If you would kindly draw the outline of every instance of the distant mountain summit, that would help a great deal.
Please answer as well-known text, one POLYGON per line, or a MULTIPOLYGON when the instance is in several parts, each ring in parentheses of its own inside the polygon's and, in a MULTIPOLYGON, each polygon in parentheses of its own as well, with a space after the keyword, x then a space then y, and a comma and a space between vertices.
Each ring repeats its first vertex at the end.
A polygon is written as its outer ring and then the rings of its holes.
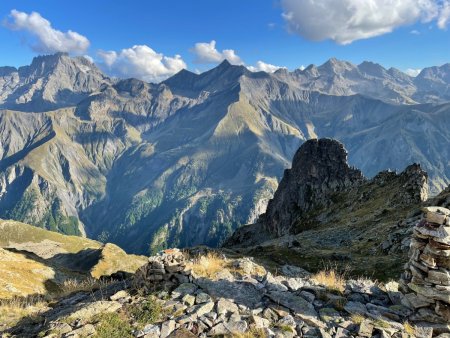
POLYGON ((325 64, 291 72, 284 70, 273 73, 254 72, 226 61, 201 75, 184 70, 157 85, 134 79, 111 80, 85 58, 58 54, 35 58, 31 66, 18 68, 5 67, 0 69, 0 131, 0 217, 16 219, 68 234, 86 234, 93 238, 117 243, 129 251, 141 252, 156 251, 167 246, 219 245, 240 225, 255 222, 266 207, 299 146, 309 139, 327 137, 338 139, 349 152, 349 163, 358 167, 368 178, 387 168, 401 170, 415 161, 429 173, 431 192, 436 194, 450 183, 449 150, 450 130, 450 103, 445 102, 445 66, 423 73, 441 84, 433 92, 420 89, 415 79, 397 70, 366 62, 359 65, 332 59, 325 64))
POLYGON ((17 69, 12 67, 0 67, 0 106, 4 108, 14 109, 26 111, 46 111, 69 106, 75 105, 90 94, 99 88, 102 83, 111 83, 111 80, 100 71, 94 64, 84 57, 77 57, 73 58, 65 53, 58 53, 53 55, 39 56, 34 58, 30 66, 21 67, 17 69))

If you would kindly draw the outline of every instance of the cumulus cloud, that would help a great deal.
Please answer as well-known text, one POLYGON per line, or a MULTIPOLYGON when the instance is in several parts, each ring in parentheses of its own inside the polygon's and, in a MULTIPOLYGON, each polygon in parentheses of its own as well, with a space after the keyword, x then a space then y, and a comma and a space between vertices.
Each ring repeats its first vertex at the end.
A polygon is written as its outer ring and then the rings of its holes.
POLYGON ((107 51, 99 50, 97 53, 97 55, 101 58, 103 62, 106 66, 110 67, 114 64, 117 59, 118 55, 117 52, 113 51, 107 51))
POLYGON ((89 61, 89 62, 94 63, 94 60, 91 56, 87 55, 83 55, 83 57, 89 61))
POLYGON ((410 76, 415 77, 419 75, 422 70, 423 69, 413 69, 409 68, 405 70, 405 73, 410 76))
POLYGON ((226 49, 220 52, 216 49, 216 41, 212 39, 211 43, 203 42, 196 43, 194 47, 190 50, 195 54, 195 63, 204 64, 219 63, 224 60, 227 59, 231 64, 240 65, 244 64, 240 57, 236 53, 233 49, 226 49))
POLYGON ((446 29, 450 21, 450 1, 446 1, 442 6, 442 9, 438 18, 438 20, 437 24, 440 29, 446 29))
POLYGON ((147 45, 136 45, 130 48, 124 49, 118 52, 114 51, 98 51, 98 55, 103 62, 101 66, 111 74, 120 77, 135 77, 150 82, 159 82, 173 75, 186 67, 186 64, 179 54, 173 57, 169 57, 155 51, 147 45))
POLYGON ((63 32, 53 28, 50 22, 44 18, 37 12, 27 13, 18 11, 14 9, 10 13, 9 17, 5 22, 5 26, 11 30, 28 32, 27 33, 32 37, 31 48, 38 53, 44 53, 65 52, 79 54, 84 53, 88 48, 90 44, 89 40, 84 36, 76 32, 70 30, 66 32, 63 32))
POLYGON ((263 71, 268 73, 272 73, 281 68, 286 68, 266 63, 262 61, 258 61, 255 66, 251 66, 247 67, 250 71, 254 72, 263 71))
POLYGON ((314 41, 319 41, 330 39, 340 44, 348 44, 356 40, 369 38, 392 32, 395 28, 417 22, 429 22, 437 18, 439 28, 445 28, 448 23, 450 15, 450 0, 322 0, 282 0, 283 15, 289 31, 314 41))

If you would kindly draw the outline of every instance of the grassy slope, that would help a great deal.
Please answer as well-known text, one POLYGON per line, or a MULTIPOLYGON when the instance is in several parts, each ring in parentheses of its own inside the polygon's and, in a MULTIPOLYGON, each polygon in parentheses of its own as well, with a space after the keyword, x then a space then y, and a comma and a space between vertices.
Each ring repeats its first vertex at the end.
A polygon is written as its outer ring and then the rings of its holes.
POLYGON ((74 253, 88 248, 92 248, 96 249, 101 248, 102 244, 99 242, 76 236, 68 236, 46 230, 23 223, 9 220, 0 220, 0 246, 3 247, 11 246, 13 244, 21 244, 29 242, 34 243, 38 243, 45 240, 57 243, 58 247, 69 253, 74 253))
POLYGON ((103 245, 99 242, 76 236, 67 236, 15 221, 0 220, 0 299, 7 298, 17 295, 23 296, 35 294, 42 294, 57 291, 59 285, 69 278, 82 279, 91 276, 96 278, 119 271, 134 272, 148 261, 146 257, 127 254, 120 248, 112 244, 103 245))

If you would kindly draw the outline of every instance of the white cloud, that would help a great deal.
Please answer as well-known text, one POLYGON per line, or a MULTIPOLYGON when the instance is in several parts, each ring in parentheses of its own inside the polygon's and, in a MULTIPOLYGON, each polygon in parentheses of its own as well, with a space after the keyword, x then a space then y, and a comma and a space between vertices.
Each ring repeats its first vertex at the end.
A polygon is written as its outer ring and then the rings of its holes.
POLYGON ((89 62, 94 63, 94 60, 91 56, 87 55, 83 55, 83 57, 89 61, 89 62))
POLYGON ((35 51, 41 53, 65 52, 72 53, 81 54, 87 50, 90 44, 89 40, 84 36, 76 32, 70 30, 66 32, 62 32, 53 28, 48 20, 44 18, 37 12, 33 12, 29 14, 15 10, 10 11, 9 20, 5 20, 5 26, 11 30, 24 31, 30 34, 33 38, 31 48, 35 51))
POLYGON ((286 68, 266 63, 262 61, 258 61, 255 66, 251 66, 247 67, 250 71, 254 72, 263 71, 268 73, 272 73, 281 68, 286 68))
POLYGON ((107 51, 99 50, 97 53, 98 55, 103 61, 106 66, 110 67, 114 64, 118 57, 117 52, 113 51, 107 51))
POLYGON ((204 64, 218 63, 226 59, 232 64, 239 65, 244 64, 240 57, 236 54, 234 50, 230 49, 226 49, 220 52, 216 49, 216 41, 212 39, 211 43, 203 42, 196 43, 194 47, 191 50, 196 56, 194 61, 195 63, 204 64))
POLYGON ((186 64, 179 54, 172 57, 168 57, 156 52, 147 45, 136 45, 130 48, 124 49, 118 52, 114 51, 98 51, 98 55, 103 61, 103 67, 113 75, 121 77, 133 77, 152 82, 159 82, 173 75, 186 67, 186 64))
POLYGON ((420 35, 420 32, 417 30, 412 30, 411 29, 410 34, 416 35, 420 35))
POLYGON ((415 77, 419 75, 422 70, 423 69, 413 69, 409 68, 405 70, 405 73, 410 76, 415 77))
POLYGON ((437 24, 440 29, 446 29, 448 24, 450 23, 450 1, 445 1, 442 6, 442 8, 438 18, 437 24))
POLYGON ((298 34, 310 40, 318 41, 330 39, 340 44, 348 44, 356 40, 369 38, 392 32, 395 28, 421 21, 426 23, 437 18, 439 28, 445 28, 449 20, 450 15, 449 0, 281 0, 284 18, 287 23, 287 27, 290 32, 298 34))

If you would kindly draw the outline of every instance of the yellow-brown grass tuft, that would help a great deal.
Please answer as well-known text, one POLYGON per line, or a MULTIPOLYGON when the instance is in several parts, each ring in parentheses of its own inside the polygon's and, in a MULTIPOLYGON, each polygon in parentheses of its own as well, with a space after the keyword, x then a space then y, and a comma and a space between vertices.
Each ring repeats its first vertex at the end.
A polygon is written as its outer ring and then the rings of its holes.
POLYGON ((406 333, 412 336, 415 336, 416 334, 416 329, 413 325, 408 322, 403 323, 403 326, 406 333))
POLYGON ((214 278, 216 274, 226 268, 228 264, 227 260, 222 257, 216 252, 210 252, 205 255, 195 258, 189 266, 190 269, 196 274, 202 277, 214 278))
POLYGON ((351 321, 355 324, 361 324, 365 319, 366 318, 359 314, 352 314, 351 317, 351 321))
POLYGON ((263 329, 261 329, 251 328, 251 329, 244 333, 234 333, 229 336, 231 338, 264 338, 268 337, 263 329))
POLYGON ((345 279, 344 275, 339 273, 334 269, 327 269, 317 273, 312 276, 312 280, 319 284, 325 286, 328 290, 343 293, 345 289, 345 279))
MULTIPOLYGON (((29 318, 37 317, 40 311, 47 308, 47 303, 42 296, 29 297, 15 297, 10 299, 0 300, 0 323, 8 327, 15 325, 17 322, 25 317, 31 317, 29 318)), ((0 330, 3 328, 0 324, 0 330)))
POLYGON ((58 296, 62 297, 63 296, 69 295, 73 293, 80 292, 86 292, 95 291, 107 287, 110 282, 106 280, 102 280, 96 279, 92 277, 88 277, 83 279, 67 279, 61 284, 58 296))

